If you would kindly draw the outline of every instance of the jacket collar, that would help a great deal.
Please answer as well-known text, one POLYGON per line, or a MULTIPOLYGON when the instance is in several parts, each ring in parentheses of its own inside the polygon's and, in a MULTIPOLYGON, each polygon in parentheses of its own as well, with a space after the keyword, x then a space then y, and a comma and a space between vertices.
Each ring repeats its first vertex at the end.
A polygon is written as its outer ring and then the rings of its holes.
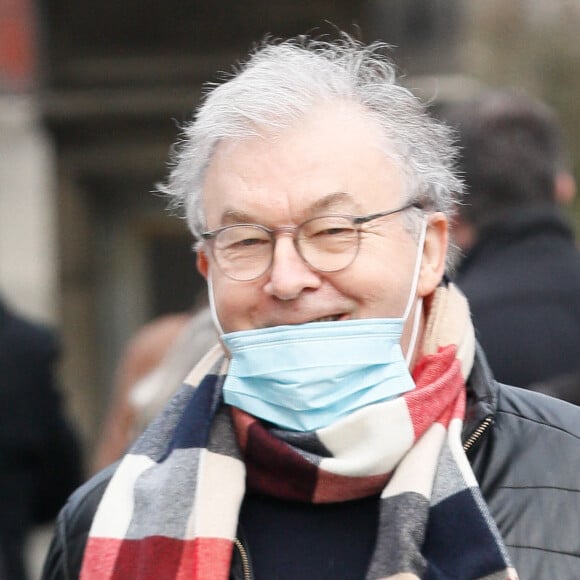
POLYGON ((486 418, 494 416, 497 408, 498 394, 498 385, 493 376, 483 351, 480 345, 476 343, 476 347, 474 363, 470 374, 467 381, 467 406, 463 429, 462 438, 465 441, 473 434, 486 418))

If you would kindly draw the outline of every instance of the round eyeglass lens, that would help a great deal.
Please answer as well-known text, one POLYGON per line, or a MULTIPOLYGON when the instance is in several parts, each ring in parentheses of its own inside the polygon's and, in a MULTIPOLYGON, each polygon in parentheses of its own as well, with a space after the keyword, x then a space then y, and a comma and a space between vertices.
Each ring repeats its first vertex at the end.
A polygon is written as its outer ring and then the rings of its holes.
POLYGON ((228 276, 236 280, 245 281, 259 277, 268 269, 272 255, 272 241, 268 232, 260 227, 251 225, 235 225, 221 230, 214 239, 213 250, 214 256, 220 269, 228 276))
POLYGON ((312 219, 304 223, 300 228, 297 239, 297 244, 303 259, 315 269, 328 272, 337 271, 345 268, 352 263, 358 251, 359 239, 358 231, 349 218, 338 216, 327 216, 312 219))

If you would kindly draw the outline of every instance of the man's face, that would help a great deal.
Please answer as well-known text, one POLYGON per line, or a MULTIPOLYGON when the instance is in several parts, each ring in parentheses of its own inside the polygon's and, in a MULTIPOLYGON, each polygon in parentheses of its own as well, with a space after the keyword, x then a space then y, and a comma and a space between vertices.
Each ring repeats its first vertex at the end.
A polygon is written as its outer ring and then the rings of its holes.
MULTIPOLYGON (((364 215, 397 208, 406 203, 405 181, 396 163, 385 156, 381 148, 377 128, 353 106, 337 105, 318 108, 294 127, 273 138, 221 142, 208 169, 204 186, 204 206, 208 230, 236 223, 256 223, 272 228, 298 225, 310 218, 334 213, 364 215)), ((198 257, 198 265, 202 274, 211 276, 217 313, 224 332, 331 319, 342 320, 381 317, 398 317, 403 314, 410 293, 418 243, 405 227, 405 217, 403 212, 371 222, 365 226, 358 255, 351 265, 339 272, 319 272, 312 269, 300 258, 289 235, 283 233, 277 237, 272 267, 258 279, 244 282, 231 280, 222 273, 211 257, 202 251, 198 257)), ((426 294, 437 282, 425 285, 424 281, 419 284, 419 293, 426 294)))

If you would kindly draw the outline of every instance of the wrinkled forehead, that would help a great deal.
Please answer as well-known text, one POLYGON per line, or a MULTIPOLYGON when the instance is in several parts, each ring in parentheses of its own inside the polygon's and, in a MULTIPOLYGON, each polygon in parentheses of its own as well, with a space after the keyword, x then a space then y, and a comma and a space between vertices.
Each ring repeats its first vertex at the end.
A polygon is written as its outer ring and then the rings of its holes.
POLYGON ((286 208, 289 216, 317 203, 317 199, 339 192, 350 194, 340 199, 353 201, 351 209, 381 211, 403 200, 407 190, 405 174, 401 162, 373 119, 350 104, 335 104, 331 107, 316 107, 304 118, 281 131, 268 131, 266 127, 261 133, 249 137, 223 139, 216 147, 205 176, 203 191, 203 201, 207 224, 211 227, 221 223, 221 214, 230 210, 250 212, 268 208, 277 209, 286 208))

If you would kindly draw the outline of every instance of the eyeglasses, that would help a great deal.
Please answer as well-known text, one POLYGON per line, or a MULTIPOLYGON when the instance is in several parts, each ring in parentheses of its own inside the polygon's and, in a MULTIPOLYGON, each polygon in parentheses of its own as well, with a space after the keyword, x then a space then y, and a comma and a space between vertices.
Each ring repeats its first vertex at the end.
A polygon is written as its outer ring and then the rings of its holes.
POLYGON ((277 234, 288 233, 292 235, 295 248, 303 261, 313 269, 322 272, 336 272, 347 268, 357 256, 360 246, 362 226, 374 220, 392 215, 414 207, 420 208, 421 204, 413 202, 395 209, 363 216, 339 215, 335 214, 312 218, 297 226, 288 226, 272 229, 256 224, 236 224, 201 233, 201 237, 208 245, 215 261, 222 272, 231 279, 238 281, 248 281, 256 279, 263 275, 272 265, 277 234))

